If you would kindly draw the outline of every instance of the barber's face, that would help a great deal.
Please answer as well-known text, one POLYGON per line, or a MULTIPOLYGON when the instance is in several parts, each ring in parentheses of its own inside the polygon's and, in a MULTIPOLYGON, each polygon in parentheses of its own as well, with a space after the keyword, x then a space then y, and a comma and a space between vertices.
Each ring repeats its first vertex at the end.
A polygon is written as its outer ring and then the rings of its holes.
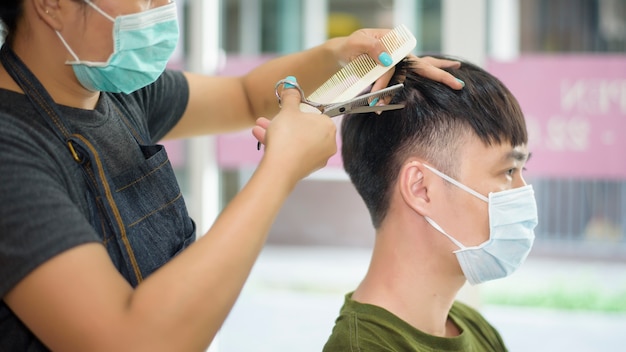
MULTIPOLYGON (((114 23, 90 6, 84 0, 67 2, 62 12, 63 27, 60 32, 77 55, 82 60, 98 62, 105 62, 113 52, 113 29, 114 23)), ((91 2, 109 16, 113 18, 123 15, 135 14, 168 4, 172 0, 92 0, 91 2)), ((68 55, 67 60, 73 60, 68 55)))

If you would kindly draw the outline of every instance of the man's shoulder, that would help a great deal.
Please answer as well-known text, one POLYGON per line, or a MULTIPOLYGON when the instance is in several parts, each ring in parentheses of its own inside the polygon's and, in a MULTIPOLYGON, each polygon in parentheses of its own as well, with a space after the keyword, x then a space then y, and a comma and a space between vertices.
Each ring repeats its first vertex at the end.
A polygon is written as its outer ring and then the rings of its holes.
POLYGON ((480 311, 474 307, 466 303, 457 300, 453 304, 450 310, 449 315, 453 318, 459 318, 465 321, 469 321, 474 323, 490 325, 480 311))
POLYGON ((477 309, 470 305, 461 301, 457 300, 453 303, 451 310, 451 312, 455 311, 465 315, 470 315, 482 316, 482 315, 477 309))
POLYGON ((489 323, 485 317, 475 308, 465 303, 459 301, 455 301, 450 311, 449 315, 458 326, 465 332, 471 335, 472 344, 480 350, 493 351, 505 351, 507 350, 500 334, 496 328, 489 323))

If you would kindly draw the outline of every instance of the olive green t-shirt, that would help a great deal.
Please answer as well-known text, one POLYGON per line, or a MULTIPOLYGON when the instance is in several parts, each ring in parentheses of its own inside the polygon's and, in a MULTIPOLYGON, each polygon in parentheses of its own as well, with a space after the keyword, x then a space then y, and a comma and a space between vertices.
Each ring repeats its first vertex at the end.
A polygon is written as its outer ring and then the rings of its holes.
POLYGON ((440 337, 427 334, 415 328, 383 308, 373 305, 360 303, 351 299, 352 292, 345 296, 345 302, 336 321, 331 335, 324 347, 323 352, 336 352, 343 351, 358 352, 373 351, 377 352, 386 351, 406 352, 411 351, 464 351, 486 352, 493 351, 507 351, 500 335, 482 316, 478 311, 462 303, 455 301, 448 315, 459 328, 462 334, 455 337, 440 337))

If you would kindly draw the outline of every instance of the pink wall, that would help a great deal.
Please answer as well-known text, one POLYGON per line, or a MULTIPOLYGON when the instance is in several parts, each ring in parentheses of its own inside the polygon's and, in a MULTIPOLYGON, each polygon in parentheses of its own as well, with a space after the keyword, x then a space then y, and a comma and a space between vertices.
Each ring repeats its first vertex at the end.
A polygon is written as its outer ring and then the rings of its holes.
POLYGON ((529 132, 529 147, 534 155, 528 165, 528 175, 562 178, 597 178, 626 179, 626 77, 626 56, 561 55, 557 56, 525 56, 513 62, 488 62, 487 69, 504 82, 518 99, 526 116, 529 132))

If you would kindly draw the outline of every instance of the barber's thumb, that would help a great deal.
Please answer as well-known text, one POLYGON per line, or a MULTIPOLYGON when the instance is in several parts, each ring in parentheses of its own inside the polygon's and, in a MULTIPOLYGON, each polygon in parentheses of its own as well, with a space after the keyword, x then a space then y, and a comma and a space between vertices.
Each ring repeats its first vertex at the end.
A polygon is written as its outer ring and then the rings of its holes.
MULTIPOLYGON (((283 89, 281 93, 281 104, 283 109, 286 107, 293 107, 297 108, 301 102, 301 98, 299 90, 295 88, 292 84, 286 83, 283 85, 283 89)), ((285 78, 285 81, 297 83, 295 76, 289 76, 285 78)))

